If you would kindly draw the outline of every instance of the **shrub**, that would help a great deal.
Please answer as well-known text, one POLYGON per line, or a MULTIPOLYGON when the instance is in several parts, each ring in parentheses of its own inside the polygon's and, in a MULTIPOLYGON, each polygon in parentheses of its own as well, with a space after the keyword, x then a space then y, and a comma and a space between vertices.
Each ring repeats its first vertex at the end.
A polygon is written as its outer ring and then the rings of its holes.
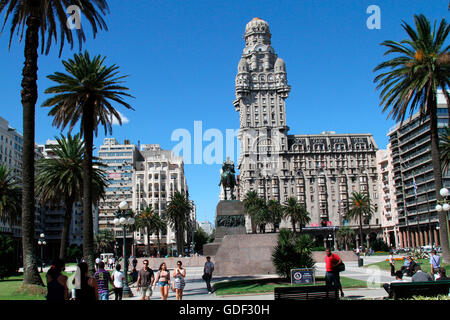
POLYGON ((0 280, 13 275, 16 273, 17 269, 16 261, 14 253, 14 249, 13 240, 9 237, 1 235, 0 236, 0 280))
POLYGON ((312 250, 313 240, 307 235, 297 235, 296 233, 283 229, 279 232, 277 244, 272 254, 272 258, 277 274, 284 278, 290 278, 290 269, 301 268, 311 268, 315 265, 312 255, 312 250))
POLYGON ((388 244, 381 239, 376 239, 370 243, 371 248, 372 246, 373 251, 378 251, 389 252, 389 248, 388 244))

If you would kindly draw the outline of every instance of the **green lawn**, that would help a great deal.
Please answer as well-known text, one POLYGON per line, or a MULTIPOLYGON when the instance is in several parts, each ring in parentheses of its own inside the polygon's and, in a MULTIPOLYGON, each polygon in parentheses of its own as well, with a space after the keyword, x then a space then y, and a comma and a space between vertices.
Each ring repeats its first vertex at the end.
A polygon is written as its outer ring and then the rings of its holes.
MULTIPOLYGON (((229 295, 244 294, 267 293, 273 293, 275 287, 289 287, 291 286, 290 282, 286 282, 279 278, 269 278, 267 279, 260 279, 242 280, 218 282, 214 284, 214 288, 216 295, 229 295)), ((340 277, 343 288, 362 288, 367 287, 366 281, 357 280, 344 277, 340 277)), ((324 285, 325 281, 324 277, 316 277, 316 285, 324 285)), ((307 285, 293 285, 296 286, 309 286, 307 285)))

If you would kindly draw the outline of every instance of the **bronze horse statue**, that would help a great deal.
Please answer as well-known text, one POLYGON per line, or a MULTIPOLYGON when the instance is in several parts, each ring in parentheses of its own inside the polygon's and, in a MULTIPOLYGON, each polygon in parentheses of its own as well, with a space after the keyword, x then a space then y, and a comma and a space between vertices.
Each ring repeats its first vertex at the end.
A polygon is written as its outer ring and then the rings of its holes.
POLYGON ((231 196, 232 201, 233 200, 235 199, 234 192, 234 188, 236 185, 235 175, 235 171, 233 162, 229 161, 229 159, 227 159, 227 161, 223 163, 222 167, 221 178, 219 185, 220 186, 222 185, 224 192, 224 200, 227 200, 227 189, 229 188, 231 196))

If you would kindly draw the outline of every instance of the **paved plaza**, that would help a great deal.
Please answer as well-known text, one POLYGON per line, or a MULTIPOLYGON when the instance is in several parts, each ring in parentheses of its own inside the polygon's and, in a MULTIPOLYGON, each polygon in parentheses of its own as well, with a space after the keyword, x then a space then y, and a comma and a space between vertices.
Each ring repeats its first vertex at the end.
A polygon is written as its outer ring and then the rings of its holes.
MULTIPOLYGON (((369 268, 358 267, 356 262, 345 262, 346 266, 346 271, 342 272, 341 276, 365 281, 369 282, 367 288, 350 289, 344 290, 345 297, 349 299, 381 299, 387 295, 384 289, 376 286, 376 285, 395 280, 390 276, 390 272, 369 268)), ((268 294, 236 295, 222 296, 218 296, 214 293, 208 294, 205 283, 202 279, 203 267, 187 267, 186 284, 183 297, 184 300, 274 300, 274 293, 268 294)), ((217 282, 234 280, 251 279, 257 277, 213 277, 212 285, 217 282)), ((374 263, 385 260, 388 256, 372 256, 368 257, 363 257, 365 265, 374 263)), ((316 263, 316 276, 321 276, 325 275, 325 263, 316 263)), ((134 296, 130 298, 123 298, 130 300, 140 300, 140 294, 133 285, 131 288, 134 296)), ((156 287, 150 300, 161 300, 158 286, 156 287)), ((176 300, 175 293, 170 290, 168 300, 176 300)), ((277 275, 264 275, 259 278, 268 277, 277 277, 277 275)), ((114 298, 112 294, 110 298, 114 298)))

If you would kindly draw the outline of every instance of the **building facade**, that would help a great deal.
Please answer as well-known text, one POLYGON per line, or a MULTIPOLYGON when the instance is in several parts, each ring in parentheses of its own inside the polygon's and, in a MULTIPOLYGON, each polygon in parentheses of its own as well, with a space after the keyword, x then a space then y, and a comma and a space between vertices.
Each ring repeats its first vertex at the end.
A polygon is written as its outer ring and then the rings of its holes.
MULTIPOLYGON (((356 224, 345 219, 350 197, 352 192, 366 192, 373 201, 378 198, 378 189, 376 154, 378 148, 371 134, 337 134, 333 132, 324 132, 314 135, 309 134, 293 135, 288 133, 286 114, 286 100, 291 89, 287 82, 287 75, 285 61, 277 56, 271 45, 271 36, 268 23, 258 18, 255 18, 246 25, 244 37, 245 47, 238 65, 238 71, 235 84, 236 98, 233 103, 240 119, 240 131, 238 137, 241 143, 241 152, 238 165, 239 173, 239 198, 243 199, 248 191, 253 190, 266 200, 275 199, 283 203, 290 197, 294 197, 306 206, 311 218, 310 229, 323 228, 323 232, 317 235, 317 241, 321 242, 320 237, 328 236, 328 228, 356 224)), ((372 218, 365 226, 365 234, 375 237, 380 228, 379 213, 378 207, 372 218)), ((284 221, 281 226, 289 228, 291 223, 284 221)), ((247 220, 247 230, 251 226, 247 220)))
POLYGON ((395 186, 391 145, 388 144, 387 149, 377 151, 378 188, 380 194, 379 195, 378 203, 380 210, 380 219, 383 232, 383 240, 391 247, 398 247, 399 240, 398 217, 397 205, 395 195, 395 186))
MULTIPOLYGON (((182 157, 175 156, 171 150, 162 150, 159 144, 144 144, 141 148, 140 153, 141 157, 136 163, 136 168, 132 174, 133 190, 132 207, 135 212, 139 213, 146 208, 150 208, 163 219, 167 221, 166 209, 174 192, 178 191, 188 196, 188 189, 184 172, 184 163, 182 157)), ((162 231, 159 235, 161 246, 162 255, 169 253, 176 246, 175 232, 168 223, 166 230, 162 231)), ((147 251, 148 239, 145 230, 136 232, 136 247, 142 251, 147 251)), ((158 246, 156 233, 150 236, 150 245, 153 251, 146 254, 156 255, 158 246)), ((187 233, 186 238, 188 243, 188 237, 189 233, 187 233)), ((195 217, 191 217, 195 221, 195 217)))
MULTIPOLYGON (((418 112, 410 118, 392 128, 388 134, 392 152, 393 169, 396 192, 395 196, 398 212, 399 246, 404 247, 417 247, 425 245, 439 245, 439 226, 438 215, 435 209, 436 204, 436 194, 431 156, 430 128, 429 117, 421 117, 418 112)), ((443 94, 439 91, 437 112, 438 122, 438 129, 441 134, 448 123, 449 119, 447 105, 443 94)), ((450 174, 448 170, 443 176, 443 187, 450 187, 450 174)))

